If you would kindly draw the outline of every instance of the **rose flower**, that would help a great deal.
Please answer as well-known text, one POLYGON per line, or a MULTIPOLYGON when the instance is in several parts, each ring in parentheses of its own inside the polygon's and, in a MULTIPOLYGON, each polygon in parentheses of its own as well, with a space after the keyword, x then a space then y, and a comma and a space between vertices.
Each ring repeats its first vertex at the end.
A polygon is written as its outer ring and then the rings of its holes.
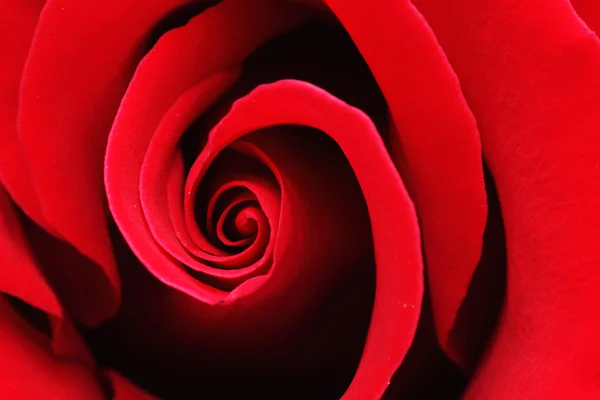
POLYGON ((600 194, 595 185, 600 176, 600 42, 594 31, 600 29, 600 6, 589 0, 493 1, 194 0, 44 1, 6 0, 1 7, 0 130, 0 393, 1 399, 151 399, 156 398, 263 399, 600 399, 599 373, 600 295, 600 194))

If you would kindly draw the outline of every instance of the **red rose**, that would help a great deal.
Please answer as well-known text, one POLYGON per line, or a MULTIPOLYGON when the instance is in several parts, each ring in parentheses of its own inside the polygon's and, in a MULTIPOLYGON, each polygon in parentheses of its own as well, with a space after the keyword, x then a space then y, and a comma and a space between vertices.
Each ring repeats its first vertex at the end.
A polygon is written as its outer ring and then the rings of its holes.
POLYGON ((296 398, 378 399, 383 398, 555 399, 599 397, 596 336, 600 333, 599 302, 597 180, 599 173, 600 42, 594 32, 600 11, 591 1, 458 1, 228 0, 207 3, 188 0, 116 1, 106 4, 60 0, 39 3, 13 0, 4 5, 1 15, 0 145, 0 395, 5 399, 296 398))

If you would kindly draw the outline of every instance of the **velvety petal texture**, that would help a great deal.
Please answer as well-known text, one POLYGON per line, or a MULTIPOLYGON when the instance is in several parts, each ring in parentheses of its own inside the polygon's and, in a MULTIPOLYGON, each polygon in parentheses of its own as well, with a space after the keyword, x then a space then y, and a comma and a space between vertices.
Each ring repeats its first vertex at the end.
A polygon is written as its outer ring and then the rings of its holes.
POLYGON ((140 65, 118 114, 109 139, 105 176, 111 209, 126 239, 149 270, 164 282, 208 304, 215 304, 214 313, 237 300, 251 309, 294 291, 294 299, 252 314, 268 323, 277 308, 292 316, 309 303, 313 295, 346 265, 368 250, 372 230, 377 272, 377 291, 373 320, 361 366, 347 396, 380 397, 408 348, 416 327, 422 290, 419 236, 413 208, 378 133, 364 114, 308 84, 287 80, 255 91, 239 102, 208 136, 186 178, 178 144, 183 131, 232 84, 239 72, 231 68, 240 63, 260 42, 298 22, 298 12, 286 12, 282 5, 261 1, 249 9, 237 1, 226 1, 193 18, 186 26, 164 36, 140 65), (329 170, 318 170, 319 154, 313 154, 313 163, 294 153, 286 135, 269 132, 244 141, 242 135, 280 125, 302 125, 318 129, 333 138, 347 157, 361 189, 326 190, 325 184, 333 185, 337 163, 329 159, 329 170), (199 189, 211 166, 228 146, 236 155, 225 163, 232 172, 214 192, 209 189, 207 210, 196 210, 199 189), (225 243, 223 227, 236 205, 251 201, 254 206, 242 207, 233 222, 238 235, 254 235, 252 244, 236 253, 216 249, 215 239, 225 243), (246 32, 249 24, 263 28, 248 31, 243 40, 211 42, 204 39, 237 37, 233 32, 246 32), (271 171, 271 177, 260 174, 252 176, 252 167, 242 168, 245 159, 271 171), (360 211, 351 211, 358 194, 359 204, 365 201, 370 213, 361 218, 360 211), (158 78, 178 64, 177 80, 158 78), (375 157, 366 159, 363 146, 372 146, 375 157), (224 195, 230 196, 221 207, 222 216, 214 216, 224 195), (388 225, 389 220, 403 222, 388 225), (208 227, 197 226, 203 221, 208 227))
MULTIPOLYGON (((178 265, 179 261, 164 250, 152 235, 151 230, 161 231, 154 226, 150 227, 146 221, 140 195, 140 177, 145 154, 157 128, 161 131, 156 136, 154 148, 163 154, 151 153, 146 162, 164 164, 162 180, 166 186, 168 168, 176 161, 177 154, 173 154, 182 129, 218 98, 235 81, 237 67, 252 50, 269 38, 285 29, 291 29, 298 20, 297 15, 287 14, 282 6, 266 1, 247 6, 242 2, 233 0, 219 4, 194 18, 184 27, 165 34, 144 60, 138 69, 119 112, 111 133, 107 150, 105 179, 111 210, 124 235, 136 253, 148 267, 160 279, 185 291, 201 300, 214 304, 225 300, 226 293, 211 286, 202 285, 178 265), (173 104, 182 93, 195 84, 199 84, 194 97, 188 96, 173 104), (176 65, 180 67, 176 80, 161 78, 176 65), (235 37, 236 30, 244 40, 231 40, 226 38, 235 37), (220 45, 206 38, 225 40, 220 45), (173 105, 172 113, 164 114, 173 105), (249 29, 255 26, 262 28, 255 30, 249 29), (196 104, 186 104, 193 99, 196 104), (181 110, 185 113, 181 119, 181 110)), ((165 197, 161 208, 167 208, 168 201, 165 197)), ((145 210, 152 219, 154 210, 145 210)))
POLYGON ((0 148, 0 178, 5 188, 36 222, 48 228, 39 205, 36 192, 31 179, 20 143, 16 124, 18 108, 19 91, 22 72, 39 15, 44 2, 4 2, 1 10, 0 33, 3 38, 2 52, 3 66, 0 76, 0 136, 2 144, 0 148))
POLYGON ((69 319, 64 313, 55 295, 45 279, 22 228, 16 211, 4 189, 0 187, 0 240, 3 250, 0 260, 0 347, 2 354, 0 389, 6 398, 28 398, 47 395, 51 398, 77 398, 85 393, 92 398, 99 398, 99 389, 88 368, 93 367, 93 362, 87 349, 69 319), (19 315, 7 296, 41 311, 40 319, 51 327, 50 338, 38 331, 19 315), (36 385, 27 384, 33 374, 38 375, 40 379, 36 385), (70 382, 75 378, 78 382, 70 382))
POLYGON ((322 0, 157 0, 143 1, 7 0, 0 7, 0 292, 0 398, 147 400, 166 397, 226 397, 379 399, 383 398, 548 399, 599 399, 600 317, 599 226, 600 128, 600 6, 592 0, 491 0, 487 1, 393 0, 364 1, 322 0))
MULTIPOLYGON (((66 315, 50 285, 45 277, 48 264, 38 262, 39 256, 32 248, 28 232, 23 228, 22 219, 5 190, 0 186, 0 241, 3 251, 0 257, 0 348, 2 355, 0 366, 0 392, 6 399, 23 399, 40 398, 57 399, 104 398, 104 392, 95 363, 83 339, 68 315, 66 315), (44 332, 46 326, 49 332, 44 332), (21 310, 28 310, 25 314, 21 310)), ((151 397, 133 397, 135 387, 125 379, 109 375, 109 380, 118 379, 111 390, 118 394, 122 391, 126 392, 117 397, 125 400, 151 397)))
MULTIPOLYGON (((93 262, 72 271, 78 278, 79 284, 87 286, 88 297, 67 300, 81 303, 74 317, 87 324, 97 324, 115 312, 119 304, 120 284, 106 225, 107 219, 102 176, 102 166, 106 141, 115 112, 138 61, 143 55, 155 25, 170 12, 185 4, 185 1, 155 1, 141 5, 135 1, 118 2, 108 7, 97 3, 58 0, 46 2, 41 12, 30 47, 24 47, 27 60, 21 74, 17 121, 18 139, 22 153, 18 168, 25 164, 27 173, 21 176, 30 177, 37 201, 33 202, 29 183, 19 183, 16 199, 29 215, 60 238, 68 242, 93 262)), ((9 1, 14 4, 8 9, 25 7, 9 1)), ((21 35, 18 40, 26 40, 28 35, 21 35)))
MULTIPOLYGON (((268 126, 294 124, 310 126, 326 133, 336 141, 346 156, 355 173, 366 201, 372 226, 377 270, 377 289, 371 326, 361 365, 351 386, 346 394, 347 398, 376 397, 381 395, 408 348, 415 329, 422 289, 420 281, 421 265, 418 249, 418 233, 412 207, 391 161, 385 157, 385 150, 371 122, 355 109, 344 104, 309 85, 295 81, 282 81, 271 86, 260 87, 234 105, 230 113, 211 133, 207 145, 216 151, 242 135, 268 126), (392 189, 396 190, 393 197, 389 197, 384 192, 392 189), (388 224, 389 219, 403 221, 403 224, 388 224), (365 157, 366 154, 376 154, 382 157, 365 157), (365 138, 361 142, 353 134, 365 138), (377 180, 370 179, 372 175, 379 176, 377 180), (386 203, 393 198, 394 203, 386 203), (387 363, 381 358, 385 355, 387 363)), ((281 274, 291 274, 293 264, 280 262, 281 274)), ((289 246, 280 251, 294 254, 294 246, 289 246)))
POLYGON ((362 2, 359 7, 343 1, 327 0, 327 4, 349 33, 369 65, 387 100, 394 125, 390 137, 394 159, 405 178, 420 219, 436 324, 442 345, 460 362, 461 355, 449 342, 450 332, 480 257, 487 210, 479 137, 474 119, 461 92, 459 83, 435 37, 420 15, 408 1, 362 2))
POLYGON ((598 336, 598 247, 598 190, 599 130, 600 115, 598 111, 600 44, 597 37, 577 16, 568 2, 556 0, 541 3, 534 1, 456 2, 414 1, 436 34, 459 78, 467 100, 478 122, 484 154, 496 182, 506 233, 508 264, 507 292, 503 313, 494 338, 470 386, 466 398, 504 399, 509 398, 594 398, 599 396, 597 362, 599 349, 594 338, 598 336))
POLYGON ((46 398, 51 399, 79 399, 83 398, 100 399, 104 397, 92 374, 85 368, 77 364, 56 360, 44 345, 39 333, 32 328, 12 310, 6 299, 0 297, 0 345, 2 349, 2 378, 0 382, 0 390, 5 398, 16 399, 46 398))

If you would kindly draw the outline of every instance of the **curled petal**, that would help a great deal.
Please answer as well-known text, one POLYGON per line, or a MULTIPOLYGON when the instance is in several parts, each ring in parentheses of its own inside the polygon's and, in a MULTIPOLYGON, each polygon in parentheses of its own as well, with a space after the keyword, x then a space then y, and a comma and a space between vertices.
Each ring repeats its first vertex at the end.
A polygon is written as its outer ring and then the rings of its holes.
MULTIPOLYGON (((422 293, 422 269, 418 226, 412 205, 381 140, 370 120, 362 113, 309 84, 296 81, 280 81, 274 84, 262 86, 234 104, 230 112, 211 133, 207 146, 213 151, 217 152, 245 134, 267 127, 279 125, 305 125, 321 130, 333 138, 338 144, 350 163, 362 190, 369 212, 375 249, 376 273, 376 295, 371 325, 360 366, 345 398, 377 398, 382 394, 409 347, 416 328, 422 293)), ((279 268, 287 274, 286 268, 293 268, 293 263, 280 262, 279 268)), ((275 248, 275 258, 279 252, 285 252, 286 247, 275 248)))
MULTIPOLYGON (((155 25, 169 13, 191 2, 187 0, 140 2, 136 0, 120 1, 109 5, 96 1, 48 0, 42 9, 23 71, 19 97, 17 125, 19 143, 23 151, 23 161, 26 166, 13 171, 27 170, 23 177, 29 176, 38 202, 39 212, 19 194, 15 200, 25 207, 25 212, 55 236, 69 243, 96 265, 88 262, 72 268, 71 274, 76 276, 78 284, 88 287, 87 295, 77 300, 75 318, 87 325, 97 325, 114 313, 118 307, 120 299, 120 283, 108 231, 105 195, 102 178, 103 162, 108 132, 135 66, 142 57, 151 39, 155 25)), ((21 183, 25 188, 27 177, 21 183)))
POLYGON ((29 216, 39 224, 49 229, 46 223, 40 207, 35 189, 31 181, 20 143, 16 124, 20 84, 24 65, 41 9, 44 3, 42 1, 34 2, 9 1, 4 3, 0 16, 0 34, 3 38, 2 55, 3 64, 0 76, 0 138, 2 145, 0 149, 0 180, 11 196, 29 216))
MULTIPOLYGON (((213 7, 194 18, 185 26, 165 34, 140 64, 124 100, 110 135, 105 163, 105 181, 111 210, 116 221, 135 253, 159 279, 208 303, 215 304, 223 300, 227 293, 212 286, 203 285, 189 275, 180 262, 158 245, 147 224, 140 198, 140 176, 147 150, 151 151, 146 162, 165 167, 152 169, 159 172, 156 181, 177 185, 178 174, 169 177, 166 171, 172 171, 172 163, 178 164, 175 149, 180 136, 191 121, 210 105, 233 83, 239 72, 236 67, 256 48, 269 39, 298 25, 303 19, 302 15, 292 13, 285 7, 269 1, 258 1, 251 4, 237 0, 228 0, 213 7), (171 80, 163 77, 175 68, 179 71, 171 80), (155 137, 157 142, 150 150, 150 140, 155 137)), ((145 207, 168 212, 167 195, 152 200, 156 207, 145 207)), ((173 242, 168 248, 175 248, 178 244, 173 242)), ((144 197, 148 193, 144 182, 144 197)))
POLYGON ((424 249, 437 333, 442 346, 452 358, 461 363, 464 355, 451 343, 450 334, 480 258, 487 211, 480 142, 475 121, 461 91, 459 81, 449 64, 432 31, 410 1, 388 0, 353 4, 339 0, 326 0, 327 4, 347 30, 371 69, 388 103, 393 123, 390 140, 394 160, 399 167, 417 211, 423 235, 424 249))

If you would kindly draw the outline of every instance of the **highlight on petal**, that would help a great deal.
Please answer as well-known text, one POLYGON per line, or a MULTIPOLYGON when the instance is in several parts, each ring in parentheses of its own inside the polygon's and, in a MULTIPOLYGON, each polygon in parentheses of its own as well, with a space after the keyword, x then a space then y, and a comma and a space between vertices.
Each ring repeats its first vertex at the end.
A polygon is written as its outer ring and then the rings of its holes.
POLYGON ((487 211, 480 142, 477 126, 461 90, 460 84, 430 28, 409 1, 388 0, 356 4, 340 0, 325 0, 327 4, 348 32, 371 69, 387 101, 393 123, 390 139, 393 158, 401 173, 416 207, 422 232, 425 257, 437 333, 442 346, 449 356, 464 366, 464 356, 451 340, 450 334, 480 258, 487 211))

